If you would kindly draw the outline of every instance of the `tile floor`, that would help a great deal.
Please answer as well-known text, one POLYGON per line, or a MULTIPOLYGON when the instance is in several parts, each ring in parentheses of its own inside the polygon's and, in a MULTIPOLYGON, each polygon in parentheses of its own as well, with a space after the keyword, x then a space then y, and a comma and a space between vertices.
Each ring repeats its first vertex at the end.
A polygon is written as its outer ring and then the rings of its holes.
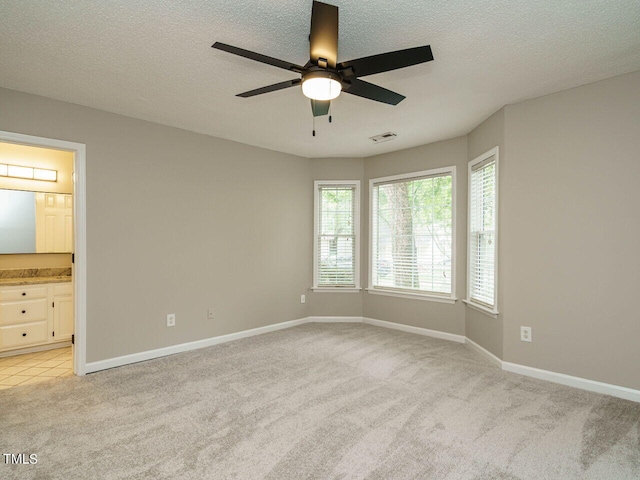
POLYGON ((24 385, 38 383, 60 377, 73 375, 72 366, 72 355, 71 346, 67 347, 50 350, 7 357, 0 357, 0 390, 9 388, 20 385, 24 385))

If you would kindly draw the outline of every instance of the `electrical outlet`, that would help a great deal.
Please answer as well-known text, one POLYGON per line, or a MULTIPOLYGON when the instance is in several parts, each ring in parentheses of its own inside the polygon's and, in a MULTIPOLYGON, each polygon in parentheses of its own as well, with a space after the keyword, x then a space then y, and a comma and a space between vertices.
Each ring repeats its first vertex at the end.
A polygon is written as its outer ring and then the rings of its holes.
POLYGON ((214 309, 210 307, 207 311, 207 319, 214 319, 214 309))
POLYGON ((521 341, 526 342, 532 342, 532 332, 531 327, 529 327, 521 326, 521 341))
POLYGON ((171 327, 175 326, 176 320, 176 315, 174 314, 168 314, 167 317, 167 327, 171 327))
POLYGON ((305 304, 306 302, 306 297, 305 295, 301 295, 300 298, 300 302, 301 304, 305 304))

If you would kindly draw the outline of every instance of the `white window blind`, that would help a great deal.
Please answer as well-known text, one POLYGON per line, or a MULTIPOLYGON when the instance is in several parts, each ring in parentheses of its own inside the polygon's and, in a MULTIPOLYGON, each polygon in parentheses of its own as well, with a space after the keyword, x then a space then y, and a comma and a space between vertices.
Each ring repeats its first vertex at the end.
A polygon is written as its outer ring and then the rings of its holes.
POLYGON ((371 180, 371 271, 370 290, 384 290, 453 297, 453 209, 454 167, 407 175, 371 180))
POLYGON ((495 149, 473 161, 470 165, 469 208, 469 225, 468 301, 484 306, 495 312, 496 306, 496 254, 497 214, 497 150, 495 149))
POLYGON ((353 182, 327 183, 316 182, 316 230, 314 268, 315 276, 314 287, 348 287, 357 288, 359 284, 357 265, 359 218, 358 203, 358 184, 353 182))

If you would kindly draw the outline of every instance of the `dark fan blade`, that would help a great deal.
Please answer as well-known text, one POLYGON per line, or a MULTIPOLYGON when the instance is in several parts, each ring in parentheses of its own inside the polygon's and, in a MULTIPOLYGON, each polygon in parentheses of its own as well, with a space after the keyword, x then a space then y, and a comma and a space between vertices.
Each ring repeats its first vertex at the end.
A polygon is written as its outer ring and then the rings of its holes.
POLYGON ((222 43, 216 41, 211 47, 221 50, 256 61, 299 73, 302 73, 303 67, 271 57, 222 43))
POLYGON ((321 67, 325 67, 335 68, 337 63, 338 43, 338 7, 315 1, 312 6, 310 41, 310 56, 311 60, 314 64, 318 64, 319 59, 326 59, 326 65, 320 64, 321 67))
POLYGON ((349 80, 351 84, 344 92, 372 100, 392 105, 396 105, 402 101, 406 97, 397 93, 376 85, 354 78, 349 80))
POLYGON ((314 117, 326 115, 328 114, 330 105, 330 101, 323 101, 311 99, 311 106, 314 117))
POLYGON ((346 77, 353 76, 360 77, 388 71, 402 68, 422 63, 428 62, 434 60, 430 46, 422 46, 361 58, 340 63, 337 68, 346 77))
POLYGON ((238 94, 236 96, 245 98, 254 96, 283 89, 298 85, 301 83, 301 79, 295 79, 283 82, 282 82, 268 86, 238 94))

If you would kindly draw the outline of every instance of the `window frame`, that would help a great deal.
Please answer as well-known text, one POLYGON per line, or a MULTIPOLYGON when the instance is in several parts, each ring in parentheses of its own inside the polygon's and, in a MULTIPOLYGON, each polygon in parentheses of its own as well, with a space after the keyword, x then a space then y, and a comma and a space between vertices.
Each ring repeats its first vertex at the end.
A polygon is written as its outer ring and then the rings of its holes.
POLYGON ((369 179, 369 245, 368 260, 369 264, 368 273, 368 286, 365 290, 370 294, 416 299, 428 301, 453 304, 458 300, 456 296, 456 272, 457 254, 456 250, 457 236, 456 224, 457 220, 457 188, 456 165, 390 176, 369 179), (373 220, 374 216, 373 193, 375 185, 432 176, 442 176, 450 173, 452 180, 452 199, 451 203, 452 215, 452 234, 451 250, 452 254, 451 265, 451 294, 438 294, 434 292, 421 292, 387 287, 381 288, 373 285, 373 264, 374 260, 373 237, 373 220))
POLYGON ((498 308, 498 264, 499 260, 498 256, 499 232, 499 147, 497 146, 470 161, 468 165, 468 200, 467 205, 468 209, 467 222, 467 269, 466 273, 467 279, 465 304, 470 307, 496 319, 499 313, 498 308), (495 220, 494 231, 494 295, 493 306, 488 305, 475 299, 471 298, 471 255, 472 233, 471 228, 472 198, 471 192, 472 186, 472 173, 475 166, 491 158, 495 156, 494 165, 494 197, 495 207, 494 216, 495 220))
POLYGON ((316 180, 314 183, 314 223, 313 256, 313 274, 312 291, 322 293, 357 293, 361 291, 360 258, 360 217, 361 213, 360 188, 360 180, 316 180), (318 285, 318 277, 319 273, 318 262, 319 254, 318 256, 319 216, 320 203, 319 192, 320 188, 331 186, 351 186, 354 190, 354 242, 355 246, 354 253, 354 286, 326 285, 318 285))

